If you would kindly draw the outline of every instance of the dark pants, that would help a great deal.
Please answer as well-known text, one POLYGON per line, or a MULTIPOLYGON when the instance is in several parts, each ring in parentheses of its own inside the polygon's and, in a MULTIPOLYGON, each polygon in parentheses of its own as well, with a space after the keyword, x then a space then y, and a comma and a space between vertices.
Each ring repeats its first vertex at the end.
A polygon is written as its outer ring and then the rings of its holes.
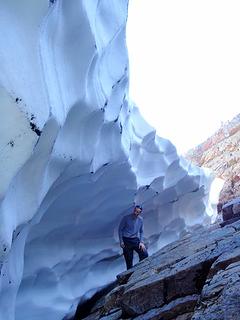
POLYGON ((127 269, 128 269, 132 268, 133 264, 133 252, 134 250, 138 253, 139 257, 139 261, 140 261, 148 257, 148 253, 146 249, 145 250, 141 250, 139 247, 140 240, 136 237, 137 238, 131 238, 123 237, 123 241, 125 246, 123 249, 123 252, 126 263, 127 269))

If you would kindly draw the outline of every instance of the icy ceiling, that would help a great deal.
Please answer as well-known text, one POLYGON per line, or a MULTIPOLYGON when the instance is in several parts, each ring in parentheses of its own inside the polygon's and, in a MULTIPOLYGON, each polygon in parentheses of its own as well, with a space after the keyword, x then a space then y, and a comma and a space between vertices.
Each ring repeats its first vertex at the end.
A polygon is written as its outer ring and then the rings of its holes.
POLYGON ((0 244, 1 248, 0 303, 1 320, 60 320, 75 311, 77 304, 83 297, 89 296, 98 288, 115 278, 116 273, 125 270, 117 235, 117 228, 122 215, 130 212, 134 203, 142 204, 144 209, 145 233, 150 253, 178 237, 181 231, 197 223, 205 223, 208 218, 206 211, 210 178, 198 168, 194 167, 178 156, 175 147, 167 140, 156 136, 154 131, 144 120, 128 96, 129 71, 125 35, 128 2, 124 0, 60 0, 56 1, 0 0, 0 197, 0 244))

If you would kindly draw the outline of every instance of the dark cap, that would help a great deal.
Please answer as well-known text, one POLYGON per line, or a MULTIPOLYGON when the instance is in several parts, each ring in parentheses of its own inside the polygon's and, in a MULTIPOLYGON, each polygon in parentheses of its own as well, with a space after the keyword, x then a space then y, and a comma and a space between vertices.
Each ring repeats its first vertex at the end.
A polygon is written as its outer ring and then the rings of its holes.
POLYGON ((142 210, 142 206, 138 205, 134 205, 136 206, 133 208, 137 208, 142 210))

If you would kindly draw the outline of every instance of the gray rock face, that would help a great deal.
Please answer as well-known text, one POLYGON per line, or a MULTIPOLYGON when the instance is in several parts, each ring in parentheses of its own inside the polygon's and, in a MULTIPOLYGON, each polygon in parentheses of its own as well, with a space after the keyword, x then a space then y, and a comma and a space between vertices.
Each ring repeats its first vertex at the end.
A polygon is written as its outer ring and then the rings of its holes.
POLYGON ((221 229, 218 225, 213 225, 207 228, 201 228, 193 234, 188 234, 179 240, 166 246, 153 255, 142 261, 129 270, 117 275, 119 285, 112 290, 104 299, 106 303, 101 303, 98 308, 93 308, 95 319, 110 316, 106 319, 124 319, 128 318, 138 320, 189 320, 204 320, 239 319, 240 309, 240 222, 238 221, 221 229))
MULTIPOLYGON (((239 289, 240 285, 240 261, 227 265, 226 270, 221 270, 212 278, 207 281, 203 288, 200 301, 199 302, 193 317, 192 320, 199 320, 203 319, 210 320, 222 320, 239 319, 240 313, 240 293, 239 289)), ((240 260, 240 258, 237 252, 238 258, 240 260)))
MULTIPOLYGON (((153 309, 146 313, 137 317, 134 318, 137 320, 149 320, 166 319, 164 320, 172 319, 176 317, 181 313, 183 309, 184 309, 186 313, 189 309, 190 312, 195 306, 198 299, 198 295, 190 295, 192 296, 188 296, 174 300, 168 304, 167 304, 160 308, 153 309)), ((189 313, 187 314, 183 314, 179 316, 179 319, 188 319, 190 315, 189 313)))

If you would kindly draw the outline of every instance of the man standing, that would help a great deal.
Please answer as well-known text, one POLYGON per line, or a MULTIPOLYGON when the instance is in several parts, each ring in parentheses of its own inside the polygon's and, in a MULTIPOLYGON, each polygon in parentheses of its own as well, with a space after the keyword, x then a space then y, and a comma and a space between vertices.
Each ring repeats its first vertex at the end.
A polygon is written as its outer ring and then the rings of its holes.
POLYGON ((123 249, 124 258, 125 258, 127 269, 132 268, 133 264, 133 252, 134 250, 138 253, 139 257, 139 262, 149 256, 145 246, 143 242, 143 218, 139 215, 142 211, 142 207, 138 205, 135 205, 133 213, 130 214, 123 217, 120 223, 118 230, 119 235, 120 245, 123 249))

